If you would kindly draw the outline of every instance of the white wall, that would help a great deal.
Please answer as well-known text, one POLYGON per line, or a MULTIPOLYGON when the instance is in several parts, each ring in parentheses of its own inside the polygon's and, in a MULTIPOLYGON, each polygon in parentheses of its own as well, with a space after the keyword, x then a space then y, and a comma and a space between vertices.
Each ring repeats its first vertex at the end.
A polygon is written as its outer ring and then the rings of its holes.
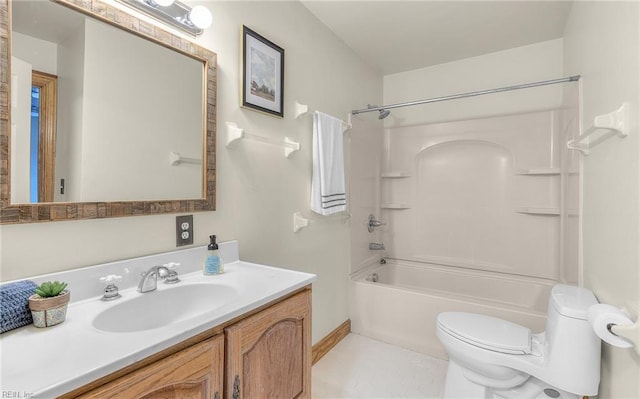
MULTIPOLYGON (((585 129, 591 127, 594 116, 612 111, 625 101, 630 102, 630 134, 624 139, 612 138, 592 149, 590 155, 583 158, 583 251, 584 285, 594 291, 600 301, 628 309, 635 321, 639 317, 640 256, 639 252, 640 232, 640 168, 639 105, 640 69, 639 54, 640 2, 584 2, 580 1, 574 3, 565 31, 564 65, 566 74, 580 74, 583 78, 583 105, 582 122, 585 129)), ((600 398, 640 398, 640 357, 631 350, 617 349, 604 343, 600 398)))
MULTIPOLYGON (((293 119, 294 101, 305 103, 312 108, 346 119, 349 111, 371 102, 380 102, 382 97, 381 76, 367 66, 298 2, 204 2, 214 15, 214 23, 196 42, 218 54, 217 211, 194 214, 195 245, 208 244, 208 235, 216 233, 221 241, 239 239, 241 259, 315 273, 318 279, 313 288, 313 342, 319 340, 348 318, 349 223, 333 219, 317 220, 294 235, 292 229, 292 214, 299 211, 310 218, 309 203, 311 168, 311 143, 312 121, 310 115, 298 120, 293 119), (243 23, 285 49, 285 119, 278 119, 239 107, 240 30, 243 23), (282 140, 286 135, 301 143, 301 150, 286 160, 281 149, 255 142, 240 142, 233 150, 225 147, 225 121, 234 121, 247 132, 282 140)), ((0 229, 2 281, 175 249, 175 215, 150 216, 18 225, 3 225, 0 229)), ((364 127, 355 119, 353 134, 364 127)))
MULTIPOLYGON (((393 104, 514 85, 551 79, 562 77, 562 39, 548 41, 419 69, 384 76, 384 104, 393 104)), ((562 104, 562 89, 560 85, 554 85, 489 95, 469 98, 393 109, 390 116, 385 119, 385 127, 402 126, 456 120, 461 120, 493 115, 498 115, 556 108, 562 104)))

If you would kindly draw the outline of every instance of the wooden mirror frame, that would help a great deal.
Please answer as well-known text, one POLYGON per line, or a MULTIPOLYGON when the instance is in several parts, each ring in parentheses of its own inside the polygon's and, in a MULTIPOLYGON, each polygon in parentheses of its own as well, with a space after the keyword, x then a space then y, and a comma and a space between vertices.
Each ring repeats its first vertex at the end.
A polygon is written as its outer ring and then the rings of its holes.
POLYGON ((11 43, 11 0, 0 0, 0 224, 9 224, 105 218, 128 216, 205 211, 215 210, 216 180, 215 158, 216 148, 216 99, 217 79, 216 54, 195 44, 120 10, 96 0, 51 0, 56 3, 73 9, 96 19, 103 21, 146 39, 169 48, 203 62, 206 83, 203 87, 203 96, 207 99, 202 111, 206 117, 206 134, 202 134, 205 147, 203 158, 203 186, 204 198, 198 199, 144 201, 93 202, 73 202, 22 204, 10 204, 10 123, 11 73, 10 69, 11 43))

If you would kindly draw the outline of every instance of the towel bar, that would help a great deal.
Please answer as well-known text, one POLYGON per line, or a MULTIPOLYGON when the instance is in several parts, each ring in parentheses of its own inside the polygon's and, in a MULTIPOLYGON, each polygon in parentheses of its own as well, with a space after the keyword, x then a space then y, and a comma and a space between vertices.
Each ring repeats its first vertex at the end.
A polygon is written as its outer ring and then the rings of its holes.
POLYGON ((177 166, 180 164, 195 164, 199 165, 203 163, 201 159, 186 157, 181 156, 179 153, 175 152, 170 152, 169 157, 169 161, 171 166, 177 166))
POLYGON ((242 129, 238 127, 236 123, 230 122, 226 122, 227 128, 227 133, 226 148, 232 148, 239 139, 246 139, 259 142, 266 144, 284 147, 284 154, 286 158, 290 158, 291 154, 300 149, 300 144, 285 137, 284 142, 272 140, 273 139, 247 133, 242 129))
POLYGON ((590 148, 597 145, 611 137, 617 135, 622 138, 628 136, 628 111, 629 105, 625 102, 616 110, 606 114, 595 116, 593 126, 575 138, 567 142, 567 148, 580 151, 585 155, 589 155, 590 148), (585 143, 583 142, 596 132, 602 130, 608 130, 609 132, 603 134, 593 141, 590 140, 585 143))
MULTIPOLYGON (((296 100, 295 105, 295 119, 297 119, 301 116, 308 113, 310 114, 314 111, 309 109, 308 105, 299 103, 296 100)), ((344 126, 344 131, 348 130, 352 128, 351 118, 351 114, 349 112, 348 117, 348 121, 341 120, 344 126)))
MULTIPOLYGON (((309 224, 322 219, 309 219, 304 217, 301 212, 297 212, 293 214, 293 232, 296 233, 301 229, 308 226, 309 224)), ((343 222, 347 221, 351 218, 351 214, 347 214, 339 217, 330 217, 321 220, 338 220, 343 222)))

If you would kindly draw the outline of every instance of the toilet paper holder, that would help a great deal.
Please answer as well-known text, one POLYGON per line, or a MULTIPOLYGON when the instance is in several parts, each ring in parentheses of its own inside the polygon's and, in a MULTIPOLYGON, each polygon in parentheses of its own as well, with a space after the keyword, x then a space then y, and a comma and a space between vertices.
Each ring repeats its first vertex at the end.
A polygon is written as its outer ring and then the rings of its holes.
POLYGON ((597 336, 605 342, 611 345, 621 348, 628 348, 633 347, 636 352, 640 355, 640 329, 637 321, 634 322, 627 311, 612 305, 600 303, 595 305, 590 306, 588 310, 588 319, 597 336))
POLYGON ((637 321, 633 324, 629 325, 623 325, 611 323, 607 327, 612 333, 618 336, 626 339, 630 341, 633 345, 636 352, 640 355, 640 328, 637 321))

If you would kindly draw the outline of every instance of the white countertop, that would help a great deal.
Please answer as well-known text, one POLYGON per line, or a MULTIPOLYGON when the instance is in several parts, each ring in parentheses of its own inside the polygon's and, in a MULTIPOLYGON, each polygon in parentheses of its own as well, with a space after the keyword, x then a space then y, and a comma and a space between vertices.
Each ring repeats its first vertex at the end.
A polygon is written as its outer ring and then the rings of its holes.
MULTIPOLYGON (((139 295, 153 295, 154 292, 139 294, 133 286, 120 291, 123 298, 108 302, 101 301, 99 296, 84 299, 70 303, 65 323, 47 328, 37 328, 32 325, 20 328, 0 335, 0 393, 8 392, 15 397, 52 398, 70 391, 161 351, 195 335, 217 326, 312 283, 316 275, 239 261, 225 264, 225 273, 217 276, 203 276, 201 270, 180 275, 183 284, 213 282, 217 285, 229 285, 239 293, 226 304, 196 318, 184 320, 162 327, 144 331, 109 333, 98 330, 91 324, 96 315, 103 310, 139 295)), ((159 281, 158 292, 172 287, 159 281)))

